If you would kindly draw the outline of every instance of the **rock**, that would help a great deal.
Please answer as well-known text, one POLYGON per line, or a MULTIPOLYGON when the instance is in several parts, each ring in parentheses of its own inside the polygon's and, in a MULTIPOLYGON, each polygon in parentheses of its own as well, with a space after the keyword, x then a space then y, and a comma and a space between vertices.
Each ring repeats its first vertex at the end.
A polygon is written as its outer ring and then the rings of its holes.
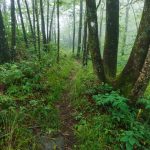
POLYGON ((46 136, 41 136, 39 139, 39 144, 40 142, 39 146, 40 144, 39 149, 40 150, 64 150, 64 137, 60 135, 54 138, 46 136))

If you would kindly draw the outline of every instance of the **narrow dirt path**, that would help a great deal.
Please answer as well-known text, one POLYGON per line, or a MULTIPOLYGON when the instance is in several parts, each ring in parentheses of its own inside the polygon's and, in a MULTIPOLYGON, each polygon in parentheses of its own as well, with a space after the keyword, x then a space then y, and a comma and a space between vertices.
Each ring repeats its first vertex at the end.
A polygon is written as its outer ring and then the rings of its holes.
POLYGON ((73 115, 75 111, 73 107, 71 105, 71 93, 73 86, 73 84, 76 78, 76 69, 75 69, 71 71, 69 78, 66 82, 68 82, 67 85, 67 86, 64 91, 62 95, 60 100, 57 102, 56 106, 60 113, 61 129, 60 128, 61 132, 61 133, 64 138, 65 145, 64 146, 64 150, 72 150, 73 146, 75 143, 75 138, 74 134, 73 127, 76 123, 76 121, 73 116, 73 115))

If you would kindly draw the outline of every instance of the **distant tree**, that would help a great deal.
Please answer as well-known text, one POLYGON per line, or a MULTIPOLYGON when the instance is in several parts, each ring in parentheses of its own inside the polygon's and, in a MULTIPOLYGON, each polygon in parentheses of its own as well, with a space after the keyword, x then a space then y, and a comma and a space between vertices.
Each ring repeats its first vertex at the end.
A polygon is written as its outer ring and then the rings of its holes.
POLYGON ((88 60, 88 52, 87 43, 87 39, 88 31, 87 33, 88 28, 86 27, 88 27, 87 20, 87 14, 86 16, 87 10, 85 10, 85 14, 84 23, 84 30, 83 34, 84 32, 83 39, 83 66, 87 66, 88 60))
POLYGON ((60 19, 59 21, 60 17, 59 19, 60 16, 59 12, 60 14, 59 9, 59 5, 60 1, 58 0, 57 1, 57 63, 59 63, 60 57, 60 53, 59 55, 60 51, 60 19))
POLYGON ((75 9, 76 5, 76 0, 74 0, 73 3, 73 42, 72 46, 73 44, 72 51, 74 55, 75 49, 75 36, 76 32, 75 34, 76 30, 76 15, 75 17, 76 13, 76 7, 75 9))
POLYGON ((80 0, 80 13, 79 26, 78 40, 78 46, 77 53, 77 57, 80 57, 80 52, 82 47, 81 43, 82 45, 82 39, 81 41, 82 35, 82 23, 83 9, 83 0, 80 0))
POLYGON ((130 4, 129 5, 130 0, 128 0, 127 3, 126 9, 125 22, 125 27, 124 32, 122 45, 121 54, 123 56, 125 52, 124 52, 126 44, 127 38, 128 24, 129 20, 129 16, 130 4))
POLYGON ((39 61, 41 58, 41 50, 40 37, 40 30, 39 17, 38 5, 38 1, 36 0, 35 1, 35 15, 36 21, 37 31, 37 35, 38 49, 38 55, 39 61))
POLYGON ((52 36, 52 29, 54 17, 55 7, 56 9, 56 4, 55 0, 54 1, 54 3, 51 16, 50 23, 49 33, 49 37, 48 40, 49 38, 48 42, 51 42, 52 36))
POLYGON ((40 4, 41 18, 41 26, 42 36, 44 48, 44 50, 46 50, 46 46, 47 42, 46 37, 45 22, 44 17, 44 12, 43 8, 44 10, 43 6, 44 8, 43 4, 43 0, 40 0, 40 4))
POLYGON ((15 0, 11 0, 11 56, 12 60, 15 60, 16 54, 16 22, 15 7, 15 0))
POLYGON ((28 48, 28 43, 26 31, 23 18, 21 7, 20 2, 20 0, 17 0, 17 1, 19 12, 20 17, 21 21, 22 28, 24 40, 25 42, 26 48, 28 48))

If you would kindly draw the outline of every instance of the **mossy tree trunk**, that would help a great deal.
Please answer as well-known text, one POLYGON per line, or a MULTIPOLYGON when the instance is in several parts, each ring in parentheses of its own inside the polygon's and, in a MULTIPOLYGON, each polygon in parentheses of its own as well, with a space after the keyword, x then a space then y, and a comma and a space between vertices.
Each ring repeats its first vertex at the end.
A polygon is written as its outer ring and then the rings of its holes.
POLYGON ((9 51, 8 42, 6 38, 5 28, 4 25, 2 13, 0 8, 0 63, 4 63, 10 61, 10 56, 9 51))
POLYGON ((105 81, 105 77, 103 65, 100 52, 99 42, 98 33, 98 29, 97 16, 96 1, 94 0, 86 0, 87 14, 87 20, 89 32, 88 35, 88 48, 90 51, 92 59, 93 67, 95 72, 100 80, 100 81, 104 82, 105 81))
POLYGON ((16 22, 15 7, 15 1, 13 0, 11 0, 11 58, 14 62, 16 55, 16 27, 17 23, 16 22))
POLYGON ((149 48, 147 56, 143 67, 142 71, 141 71, 137 81, 136 82, 133 89, 132 90, 130 95, 129 98, 132 99, 132 102, 136 101, 137 99, 143 96, 146 89, 149 83, 150 77, 150 48, 149 48))
POLYGON ((139 30, 134 44, 133 48, 126 66, 125 67, 122 72, 117 82, 117 87, 121 89, 121 90, 125 95, 129 95, 133 87, 139 76, 146 58, 148 51, 148 50, 150 43, 150 2, 149 0, 145 0, 144 10, 143 11, 142 18, 140 24, 139 30))
POLYGON ((104 49, 104 68, 106 76, 106 77, 110 78, 114 78, 116 77, 117 67, 117 57, 118 49, 119 31, 119 0, 106 0, 106 33, 104 49))

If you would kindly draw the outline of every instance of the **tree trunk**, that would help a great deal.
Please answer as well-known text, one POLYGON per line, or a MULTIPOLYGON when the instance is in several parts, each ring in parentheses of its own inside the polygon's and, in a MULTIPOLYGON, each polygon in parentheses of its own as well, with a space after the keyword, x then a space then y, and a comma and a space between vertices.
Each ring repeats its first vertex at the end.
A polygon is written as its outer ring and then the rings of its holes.
POLYGON ((49 40, 49 18, 50 8, 49 4, 50 6, 49 0, 47 0, 47 43, 49 42, 48 38, 49 40))
POLYGON ((37 41, 36 36, 36 17, 35 12, 36 14, 35 9, 35 0, 32 0, 32 5, 33 19, 33 25, 34 39, 34 46, 35 52, 37 50, 36 43, 37 42, 36 39, 37 41))
POLYGON ((83 0, 80 0, 80 14, 79 27, 78 41, 77 57, 80 57, 81 46, 82 42, 81 43, 82 31, 82 23, 83 9, 83 0))
POLYGON ((74 0, 73 5, 73 44, 72 51, 74 55, 75 49, 75 39, 76 25, 76 15, 75 17, 76 13, 76 8, 75 10, 76 3, 75 5, 76 1, 77 0, 74 0))
POLYGON ((40 0, 40 4, 41 16, 41 26, 42 30, 41 28, 43 41, 44 49, 45 51, 47 47, 46 45, 47 43, 46 37, 45 26, 44 14, 43 7, 43 0, 40 0))
POLYGON ((38 55, 39 61, 41 58, 41 50, 40 37, 40 31, 39 18, 38 5, 37 0, 35 0, 35 12, 37 27, 37 32, 38 46, 38 55))
POLYGON ((8 42, 6 38, 5 28, 4 25, 2 13, 0 8, 0 42, 1 40, 0 45, 0 63, 4 63, 10 61, 10 56, 9 51, 8 42))
POLYGON ((28 0, 25 0, 25 3, 27 11, 28 18, 31 32, 31 34, 34 42, 34 33, 31 19, 29 7, 27 1, 28 0))
POLYGON ((139 76, 146 58, 148 50, 150 43, 150 6, 150 2, 149 0, 145 0, 144 8, 142 18, 141 20, 139 29, 138 34, 135 41, 133 48, 126 66, 125 67, 120 76, 118 79, 117 83, 117 87, 121 89, 122 92, 126 95, 128 95, 131 91, 133 87, 139 76))
POLYGON ((86 57, 88 57, 87 46, 87 28, 88 30, 87 26, 88 28, 87 19, 87 10, 85 10, 85 14, 84 25, 84 30, 83 43, 83 66, 87 66, 87 62, 88 58, 86 57))
POLYGON ((105 3, 106 2, 102 3, 101 10, 100 20, 100 24, 99 29, 100 29, 99 33, 99 37, 100 45, 99 43, 100 47, 101 50, 102 46, 101 42, 102 34, 103 23, 104 13, 105 3))
POLYGON ((117 67, 117 59, 118 49, 119 31, 119 0, 107 0, 106 3, 106 33, 104 49, 104 68, 106 76, 109 80, 109 78, 114 78, 116 77, 117 67))
POLYGON ((25 42, 26 48, 28 48, 28 43, 27 36, 26 32, 23 18, 20 4, 20 0, 17 0, 17 1, 19 12, 20 17, 21 21, 22 28, 24 40, 25 42))
POLYGON ((11 0, 11 55, 13 62, 15 60, 16 52, 16 22, 15 7, 15 1, 13 0, 11 0))
POLYGON ((126 12, 125 21, 125 28, 124 32, 122 45, 121 54, 123 57, 124 53, 124 52, 126 44, 127 38, 128 24, 129 18, 128 20, 129 16, 129 12, 130 8, 129 2, 130 4, 130 0, 128 0, 126 8, 126 12))
POLYGON ((149 83, 150 77, 150 48, 149 48, 147 56, 142 70, 140 73, 139 77, 134 86, 134 88, 133 88, 129 97, 132 101, 131 101, 132 103, 135 102, 144 95, 144 93, 149 83))
POLYGON ((48 37, 49 41, 50 42, 51 42, 52 36, 52 29, 54 17, 55 8, 56 4, 55 0, 54 1, 54 3, 51 17, 50 25, 49 34, 49 39, 48 37))
POLYGON ((60 53, 59 55, 60 51, 60 26, 59 13, 59 0, 57 0, 57 63, 59 63, 60 57, 60 53))
POLYGON ((92 61, 94 70, 100 80, 100 81, 105 82, 105 77, 103 65, 100 52, 99 42, 98 33, 98 29, 97 16, 96 1, 94 0, 86 0, 87 14, 87 19, 89 32, 88 39, 88 49, 90 50, 91 54, 92 61))

